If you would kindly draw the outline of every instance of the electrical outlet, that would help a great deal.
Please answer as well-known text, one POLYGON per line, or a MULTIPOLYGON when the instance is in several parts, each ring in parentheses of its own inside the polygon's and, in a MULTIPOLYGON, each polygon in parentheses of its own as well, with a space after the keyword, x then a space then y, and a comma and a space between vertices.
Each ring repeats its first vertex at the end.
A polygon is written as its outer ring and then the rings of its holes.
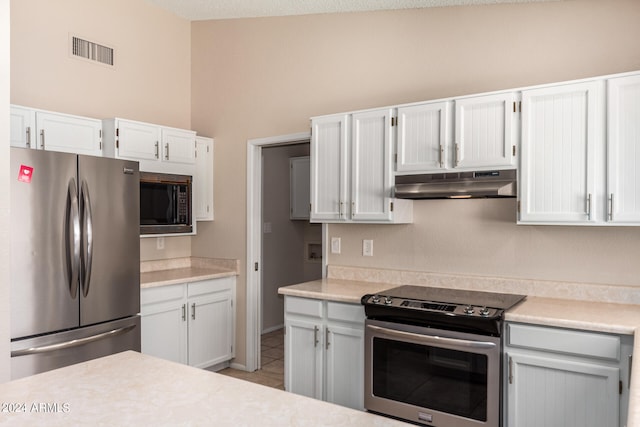
POLYGON ((331 240, 331 253, 334 254, 340 254, 341 252, 341 238, 339 237, 332 237, 331 240))
POLYGON ((157 250, 163 250, 165 246, 165 238, 163 237, 157 237, 156 246, 157 250))
POLYGON ((373 256, 373 240, 363 240, 362 246, 362 250, 363 256, 373 256))

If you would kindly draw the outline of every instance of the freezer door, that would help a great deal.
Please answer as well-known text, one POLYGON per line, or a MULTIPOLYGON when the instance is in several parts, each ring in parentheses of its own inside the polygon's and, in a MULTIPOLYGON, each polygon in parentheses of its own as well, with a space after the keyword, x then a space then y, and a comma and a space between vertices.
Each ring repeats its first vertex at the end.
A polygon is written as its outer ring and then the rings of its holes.
POLYGON ((12 380, 120 352, 129 350, 140 351, 140 316, 135 316, 130 318, 43 336, 11 342, 11 376, 12 380))
POLYGON ((11 177, 11 225, 11 339, 76 327, 79 323, 79 300, 78 295, 79 247, 80 241, 76 173, 77 155, 18 148, 10 148, 11 177))
POLYGON ((134 315, 140 312, 140 251, 139 228, 139 175, 138 162, 86 156, 78 156, 79 197, 80 201, 82 240, 81 244, 80 305, 80 325, 89 325, 134 315))

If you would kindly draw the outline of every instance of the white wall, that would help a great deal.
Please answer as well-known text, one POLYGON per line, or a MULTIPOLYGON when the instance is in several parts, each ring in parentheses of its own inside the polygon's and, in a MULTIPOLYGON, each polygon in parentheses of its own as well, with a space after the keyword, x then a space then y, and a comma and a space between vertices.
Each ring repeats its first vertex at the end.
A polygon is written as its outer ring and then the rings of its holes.
POLYGON ((10 79, 9 75, 10 43, 10 35, 9 0, 0 0, 0 383, 10 380, 10 330, 9 301, 10 297, 9 276, 10 257, 9 252, 10 245, 9 240, 9 149, 9 97, 10 79))

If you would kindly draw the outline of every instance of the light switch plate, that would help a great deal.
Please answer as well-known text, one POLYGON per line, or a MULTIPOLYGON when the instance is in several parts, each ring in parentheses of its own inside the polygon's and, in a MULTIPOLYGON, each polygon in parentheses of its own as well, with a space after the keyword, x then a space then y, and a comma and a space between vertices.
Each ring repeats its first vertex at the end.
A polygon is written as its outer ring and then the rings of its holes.
POLYGON ((341 252, 341 238, 339 237, 332 237, 331 240, 331 253, 334 254, 340 254, 341 252))
POLYGON ((363 256, 373 256, 373 240, 369 240, 365 239, 363 242, 362 250, 363 256))
POLYGON ((157 237, 156 246, 157 250, 163 250, 165 247, 165 241, 164 237, 157 237))

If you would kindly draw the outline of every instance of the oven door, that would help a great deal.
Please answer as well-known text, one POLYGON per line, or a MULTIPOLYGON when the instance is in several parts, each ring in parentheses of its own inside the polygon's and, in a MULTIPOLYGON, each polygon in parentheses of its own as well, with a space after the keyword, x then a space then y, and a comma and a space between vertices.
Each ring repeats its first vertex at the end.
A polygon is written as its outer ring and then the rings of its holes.
POLYGON ((500 338, 367 319, 365 331, 365 408, 371 411, 427 425, 442 427, 475 427, 479 426, 500 427, 500 405, 501 351, 500 338))

